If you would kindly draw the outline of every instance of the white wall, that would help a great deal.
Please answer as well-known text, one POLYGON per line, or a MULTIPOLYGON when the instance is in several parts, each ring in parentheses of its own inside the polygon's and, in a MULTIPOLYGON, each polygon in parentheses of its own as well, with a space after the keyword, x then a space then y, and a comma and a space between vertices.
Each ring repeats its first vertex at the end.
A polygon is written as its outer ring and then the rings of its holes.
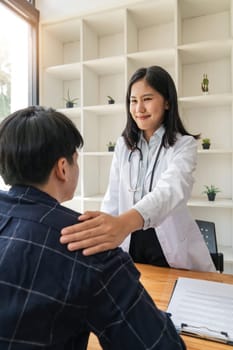
POLYGON ((116 7, 127 4, 134 3, 138 2, 138 0, 64 0, 36 0, 36 6, 40 13, 40 20, 42 21, 62 19, 71 16, 71 17, 75 16, 79 16, 88 12, 89 11, 97 11, 108 8, 116 7))

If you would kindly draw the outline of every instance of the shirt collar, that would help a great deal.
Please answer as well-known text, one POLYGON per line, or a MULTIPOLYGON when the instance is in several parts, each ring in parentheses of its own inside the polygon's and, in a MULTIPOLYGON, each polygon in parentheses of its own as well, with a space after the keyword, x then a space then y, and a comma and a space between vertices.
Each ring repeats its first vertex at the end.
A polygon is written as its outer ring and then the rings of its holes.
MULTIPOLYGON (((151 138, 150 139, 150 143, 156 141, 154 140, 159 140, 156 142, 160 141, 159 142, 161 141, 163 136, 165 132, 165 129, 163 125, 161 125, 153 134, 151 138)), ((140 136, 140 142, 144 142, 146 141, 143 135, 143 131, 141 131, 140 136)))
POLYGON ((32 186, 22 185, 13 185, 9 190, 9 194, 15 196, 19 197, 23 197, 25 196, 31 199, 32 200, 36 199, 37 201, 38 199, 52 204, 53 203, 58 203, 56 199, 52 197, 48 194, 32 186))

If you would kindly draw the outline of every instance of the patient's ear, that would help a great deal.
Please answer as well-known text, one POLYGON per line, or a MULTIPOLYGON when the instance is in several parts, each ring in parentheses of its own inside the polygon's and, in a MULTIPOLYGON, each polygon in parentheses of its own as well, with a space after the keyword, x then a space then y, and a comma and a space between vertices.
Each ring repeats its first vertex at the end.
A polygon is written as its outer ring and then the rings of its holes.
POLYGON ((62 157, 64 158, 60 158, 56 163, 54 167, 55 173, 58 179, 62 181, 66 181, 67 171, 67 162, 66 158, 62 157))

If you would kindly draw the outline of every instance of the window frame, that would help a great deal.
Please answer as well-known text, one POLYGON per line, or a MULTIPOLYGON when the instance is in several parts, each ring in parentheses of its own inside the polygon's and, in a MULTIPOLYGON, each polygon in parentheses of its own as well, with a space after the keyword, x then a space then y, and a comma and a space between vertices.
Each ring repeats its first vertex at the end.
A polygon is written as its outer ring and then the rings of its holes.
POLYGON ((25 0, 0 0, 3 5, 5 5, 15 13, 23 18, 30 25, 32 38, 32 46, 30 51, 31 55, 29 61, 31 65, 29 67, 29 91, 28 100, 29 104, 39 104, 39 12, 29 1, 25 0))

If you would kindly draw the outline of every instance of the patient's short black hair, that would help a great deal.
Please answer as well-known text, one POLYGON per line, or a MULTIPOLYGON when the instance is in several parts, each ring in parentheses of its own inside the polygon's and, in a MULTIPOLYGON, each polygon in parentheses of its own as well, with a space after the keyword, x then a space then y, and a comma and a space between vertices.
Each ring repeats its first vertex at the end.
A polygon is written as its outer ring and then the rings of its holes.
POLYGON ((72 121, 63 114, 51 108, 46 108, 38 106, 29 106, 31 107, 19 110, 11 114, 2 121, 0 125, 0 172, 6 184, 12 185, 19 184, 42 184, 46 182, 54 165, 59 158, 64 157, 72 164, 72 157, 77 148, 83 147, 83 139, 80 133, 72 121))

